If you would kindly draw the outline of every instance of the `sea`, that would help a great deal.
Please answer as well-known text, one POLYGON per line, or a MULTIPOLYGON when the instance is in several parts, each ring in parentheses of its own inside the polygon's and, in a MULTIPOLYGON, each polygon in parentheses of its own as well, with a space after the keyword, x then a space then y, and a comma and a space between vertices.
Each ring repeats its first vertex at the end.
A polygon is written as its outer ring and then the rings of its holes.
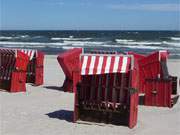
POLYGON ((94 50, 103 50, 123 52, 125 53, 129 51, 133 51, 141 54, 145 54, 150 53, 154 51, 161 50, 168 50, 170 53, 170 58, 175 58, 180 59, 180 31, 121 31, 109 31, 111 30, 106 31, 100 30, 102 31, 89 30, 91 31, 85 30, 66 30, 61 31, 49 30, 21 30, 17 31, 13 30, 0 31, 0 32, 0 47, 7 48, 12 48, 35 49, 40 50, 48 54, 56 54, 60 53, 69 49, 83 47, 85 51, 94 50))

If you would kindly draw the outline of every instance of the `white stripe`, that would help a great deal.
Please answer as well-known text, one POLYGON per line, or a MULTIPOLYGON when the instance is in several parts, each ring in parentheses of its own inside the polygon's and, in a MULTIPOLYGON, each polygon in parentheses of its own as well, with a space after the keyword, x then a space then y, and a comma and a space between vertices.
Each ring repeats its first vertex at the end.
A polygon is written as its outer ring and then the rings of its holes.
POLYGON ((83 56, 83 62, 81 71, 81 75, 85 75, 86 68, 88 59, 88 56, 83 56))
POLYGON ((29 56, 29 57, 31 61, 34 56, 34 52, 36 51, 32 50, 22 49, 21 52, 22 52, 29 56))
POLYGON ((28 50, 28 56, 32 56, 30 55, 32 51, 30 50, 28 50))
POLYGON ((26 51, 24 50, 21 51, 26 54, 26 51))
POLYGON ((34 50, 33 50, 32 49, 30 59, 31 61, 34 56, 35 52, 34 50))
POLYGON ((119 57, 115 57, 114 68, 113 69, 113 73, 116 73, 118 70, 120 57, 118 56, 119 57))
POLYGON ((105 73, 109 73, 111 62, 111 56, 108 56, 106 63, 105 72, 105 73))
POLYGON ((101 74, 102 67, 103 61, 103 56, 101 56, 100 55, 98 64, 97 69, 97 73, 95 74, 101 74))
POLYGON ((127 58, 129 57, 123 57, 122 63, 123 62, 122 64, 121 73, 124 73, 126 71, 127 63, 127 58))
POLYGON ((27 50, 24 50, 24 53, 27 54, 27 50))
POLYGON ((89 69, 89 75, 93 74, 93 71, 95 62, 96 56, 92 56, 91 59, 91 61, 89 69))

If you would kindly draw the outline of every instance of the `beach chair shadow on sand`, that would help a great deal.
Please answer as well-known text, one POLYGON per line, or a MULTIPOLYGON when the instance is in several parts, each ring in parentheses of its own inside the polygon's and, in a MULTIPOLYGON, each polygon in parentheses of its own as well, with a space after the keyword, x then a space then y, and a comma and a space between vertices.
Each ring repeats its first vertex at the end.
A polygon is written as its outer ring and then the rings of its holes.
POLYGON ((59 110, 57 111, 56 111, 46 114, 49 118, 54 118, 62 120, 66 120, 68 122, 73 122, 73 111, 67 110, 59 110))
POLYGON ((52 86, 42 86, 45 88, 51 90, 64 91, 63 88, 64 87, 52 86))

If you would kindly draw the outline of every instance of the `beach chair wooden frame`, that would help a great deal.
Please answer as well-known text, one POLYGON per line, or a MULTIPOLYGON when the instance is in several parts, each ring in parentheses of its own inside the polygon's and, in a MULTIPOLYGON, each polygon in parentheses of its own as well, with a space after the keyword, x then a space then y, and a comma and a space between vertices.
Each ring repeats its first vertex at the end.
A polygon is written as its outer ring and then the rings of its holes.
POLYGON ((29 57, 24 53, 18 50, 9 49, 1 48, 0 49, 0 88, 3 89, 4 89, 10 92, 15 92, 26 91, 26 85, 25 87, 26 79, 26 75, 27 65, 29 61, 29 57))
POLYGON ((79 57, 82 52, 83 54, 83 49, 81 48, 74 48, 76 49, 71 49, 58 55, 57 59, 65 75, 65 79, 62 87, 65 92, 73 92, 73 71, 77 69, 78 67, 79 69, 79 57))
POLYGON ((138 103, 138 92, 136 88, 137 83, 135 81, 136 75, 133 69, 134 64, 133 59, 130 55, 120 55, 114 54, 116 55, 104 54, 83 54, 80 56, 98 57, 102 56, 113 57, 127 57, 131 59, 130 68, 127 72, 123 73, 117 73, 119 72, 102 74, 82 75, 78 69, 74 73, 73 80, 75 97, 74 114, 74 123, 80 120, 87 121, 110 123, 120 125, 126 125, 132 128, 136 125, 137 121, 138 103))
POLYGON ((44 53, 40 51, 34 50, 30 50, 22 49, 24 50, 20 50, 25 53, 29 56, 30 60, 28 64, 27 71, 27 81, 25 82, 30 83, 31 83, 37 86, 42 85, 43 85, 44 81, 44 53))
POLYGON ((144 93, 144 95, 139 99, 143 100, 141 102, 141 104, 149 106, 169 107, 170 109, 176 103, 179 97, 178 93, 177 92, 177 77, 176 77, 169 75, 167 65, 168 52, 164 50, 156 52, 155 52, 143 58, 138 61, 139 69, 139 78, 140 91, 144 93))

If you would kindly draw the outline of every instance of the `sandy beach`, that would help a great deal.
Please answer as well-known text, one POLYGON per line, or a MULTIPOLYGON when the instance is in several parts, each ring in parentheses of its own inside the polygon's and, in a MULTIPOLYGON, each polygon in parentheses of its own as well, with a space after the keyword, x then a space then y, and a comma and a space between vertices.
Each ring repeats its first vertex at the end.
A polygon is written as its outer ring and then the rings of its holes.
MULTIPOLYGON (((53 55, 47 55, 45 58, 45 72, 44 76, 45 82, 43 86, 34 87, 30 84, 27 84, 27 93, 11 93, 0 91, 0 134, 3 135, 68 135, 121 135, 171 135, 180 135, 180 101, 171 109, 167 108, 155 107, 139 106, 138 121, 136 127, 132 129, 122 126, 117 126, 109 124, 101 126, 96 124, 89 125, 85 124, 72 123, 72 119, 74 100, 74 94, 68 93, 63 92, 60 88, 62 86, 64 79, 64 75, 56 59, 57 56, 53 55)), ((169 60, 168 65, 170 74, 180 77, 180 60, 169 60)))

